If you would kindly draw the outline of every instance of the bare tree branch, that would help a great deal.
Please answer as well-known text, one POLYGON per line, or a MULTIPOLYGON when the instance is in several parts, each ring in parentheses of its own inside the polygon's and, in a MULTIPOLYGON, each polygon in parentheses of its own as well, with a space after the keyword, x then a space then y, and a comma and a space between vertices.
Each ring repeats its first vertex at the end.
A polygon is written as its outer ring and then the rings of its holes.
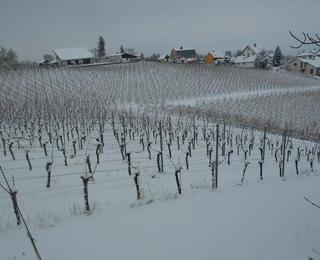
POLYGON ((304 197, 305 200, 314 206, 320 208, 320 206, 310 201, 308 198, 304 197))
POLYGON ((302 32, 303 38, 300 38, 295 35, 290 31, 289 32, 292 38, 294 38, 298 43, 298 45, 296 46, 291 46, 289 47, 297 49, 305 45, 315 45, 320 47, 320 38, 317 33, 316 35, 315 33, 315 38, 307 33, 302 32))
POLYGON ((11 193, 0 183, 0 187, 9 194, 11 193))

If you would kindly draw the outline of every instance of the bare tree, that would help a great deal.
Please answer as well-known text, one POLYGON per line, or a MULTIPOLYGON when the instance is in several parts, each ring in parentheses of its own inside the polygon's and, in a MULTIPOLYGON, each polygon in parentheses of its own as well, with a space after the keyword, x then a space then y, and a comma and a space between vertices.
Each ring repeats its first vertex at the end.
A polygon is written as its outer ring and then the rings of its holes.
MULTIPOLYGON (((320 38, 318 34, 316 34, 313 36, 310 35, 310 34, 302 32, 302 38, 300 38, 294 34, 290 31, 289 30, 290 35, 298 42, 298 45, 294 46, 290 46, 293 48, 297 49, 305 45, 314 45, 320 47, 320 38)), ((319 54, 320 50, 320 48, 318 51, 319 54)))

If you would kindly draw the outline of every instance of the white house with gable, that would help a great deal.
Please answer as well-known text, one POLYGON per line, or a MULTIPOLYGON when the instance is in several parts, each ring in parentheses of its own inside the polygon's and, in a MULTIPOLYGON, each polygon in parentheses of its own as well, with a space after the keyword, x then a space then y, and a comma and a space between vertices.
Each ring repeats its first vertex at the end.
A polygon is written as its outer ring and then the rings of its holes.
POLYGON ((94 58, 94 54, 84 47, 75 47, 71 48, 67 48, 53 49, 53 54, 54 52, 56 62, 60 64, 61 65, 74 65, 89 64, 93 62, 94 58))
POLYGON ((320 49, 314 49, 316 50, 308 51, 303 51, 297 54, 295 58, 289 63, 289 68, 291 71, 300 72, 307 75, 316 76, 320 76, 320 49))
POLYGON ((255 66, 255 61, 262 48, 256 46, 258 45, 254 44, 252 45, 247 45, 240 54, 235 60, 235 64, 238 66, 250 68, 254 68, 255 66))

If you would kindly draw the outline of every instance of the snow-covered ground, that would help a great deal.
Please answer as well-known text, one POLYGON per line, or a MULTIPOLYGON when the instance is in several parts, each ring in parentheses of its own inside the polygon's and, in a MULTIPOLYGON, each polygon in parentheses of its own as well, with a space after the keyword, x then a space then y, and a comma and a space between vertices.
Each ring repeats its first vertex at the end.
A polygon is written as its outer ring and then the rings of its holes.
MULTIPOLYGON (((320 164, 315 160, 313 173, 304 153, 299 164, 300 176, 296 175, 294 166, 295 150, 297 146, 311 150, 315 143, 292 139, 294 145, 291 156, 286 166, 284 179, 279 177, 279 167, 274 158, 274 153, 267 148, 264 170, 263 180, 259 179, 258 161, 260 157, 258 140, 262 133, 255 131, 256 143, 252 153, 248 158, 249 164, 244 183, 241 182, 244 160, 242 151, 237 155, 236 147, 232 153, 230 166, 225 159, 219 167, 219 186, 217 190, 211 190, 211 175, 204 141, 200 139, 192 153, 189 170, 186 169, 185 160, 186 143, 178 152, 176 143, 171 144, 173 157, 170 162, 166 148, 164 160, 164 173, 158 173, 154 152, 159 150, 159 143, 152 143, 152 160, 149 160, 147 151, 143 151, 138 139, 129 141, 128 151, 132 151, 132 164, 140 170, 140 180, 143 191, 143 199, 137 200, 133 177, 128 175, 126 161, 122 160, 118 144, 112 134, 111 126, 107 126, 105 132, 105 147, 94 177, 94 181, 89 183, 89 199, 92 212, 88 215, 84 213, 83 190, 80 176, 86 172, 85 158, 87 153, 83 151, 73 158, 71 148, 67 150, 68 158, 68 167, 64 166, 62 152, 55 151, 54 158, 52 188, 45 188, 46 180, 45 164, 46 160, 41 149, 37 148, 31 154, 33 170, 29 172, 23 152, 16 153, 16 162, 1 153, 1 165, 9 177, 14 174, 20 207, 28 221, 31 230, 43 259, 211 259, 304 259, 320 257, 320 210, 306 201, 304 196, 315 202, 320 202, 319 180, 320 164), (182 166, 182 195, 177 193, 173 164, 182 166)), ((30 243, 23 227, 16 227, 11 202, 7 194, 0 190, 0 246, 0 259, 35 259, 30 243)), ((277 141, 281 142, 281 137, 268 135, 269 140, 275 145, 277 141)), ((88 152, 95 163, 93 142, 88 148, 88 152)), ((235 135, 241 130, 232 129, 235 135)), ((226 151, 231 149, 228 145, 226 151)))

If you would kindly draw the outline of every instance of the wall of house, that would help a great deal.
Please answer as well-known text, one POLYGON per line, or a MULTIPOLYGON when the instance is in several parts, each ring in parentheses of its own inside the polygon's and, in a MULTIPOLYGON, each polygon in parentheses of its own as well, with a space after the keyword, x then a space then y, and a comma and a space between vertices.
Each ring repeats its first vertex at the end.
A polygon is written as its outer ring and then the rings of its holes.
POLYGON ((295 60, 289 64, 289 67, 291 71, 297 72, 301 72, 301 71, 303 64, 300 60, 297 59, 295 60))
POLYGON ((298 59, 295 59, 289 66, 289 67, 291 71, 300 72, 307 75, 319 75, 320 73, 320 69, 313 66, 309 64, 298 59))
POLYGON ((108 62, 109 61, 113 63, 121 63, 122 59, 123 58, 119 55, 115 55, 117 56, 111 56, 108 58, 108 62))
POLYGON ((317 75, 317 68, 307 63, 305 66, 305 71, 304 73, 308 75, 313 75, 313 76, 317 75))
POLYGON ((175 50, 173 49, 172 48, 171 55, 170 56, 173 61, 176 61, 177 59, 177 55, 175 50))
POLYGON ((213 56, 209 53, 206 57, 205 59, 205 63, 207 64, 211 64, 214 63, 215 60, 213 56))

